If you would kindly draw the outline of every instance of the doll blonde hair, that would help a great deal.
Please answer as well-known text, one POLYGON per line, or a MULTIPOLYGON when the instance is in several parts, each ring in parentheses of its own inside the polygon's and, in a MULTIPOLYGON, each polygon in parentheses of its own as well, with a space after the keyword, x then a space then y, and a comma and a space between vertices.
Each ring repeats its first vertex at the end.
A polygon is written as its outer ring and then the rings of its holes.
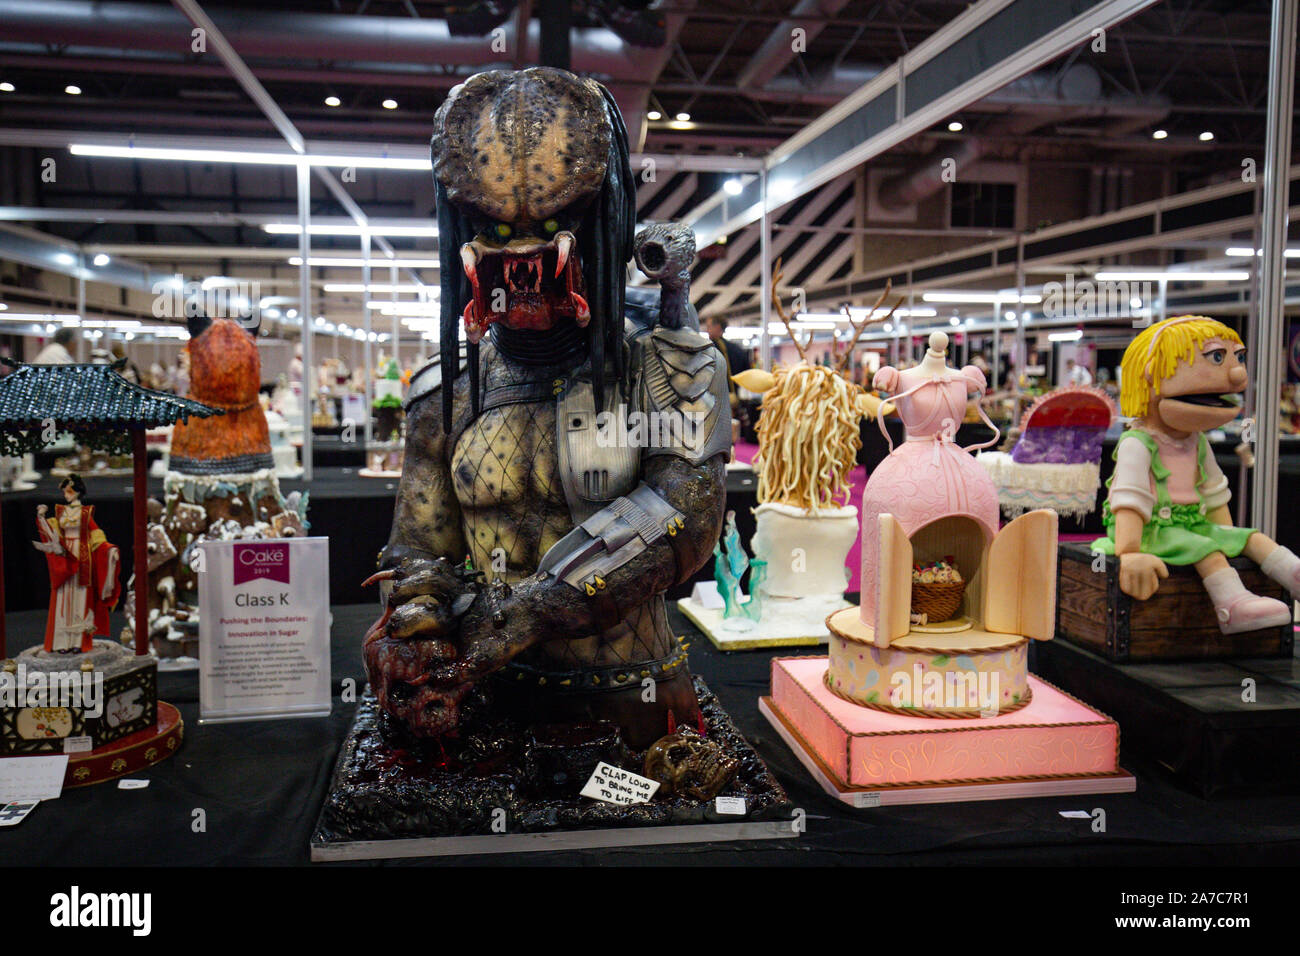
POLYGON ((1188 315, 1167 319, 1146 328, 1127 347, 1121 363, 1121 411, 1125 416, 1140 417, 1146 413, 1151 392, 1159 396, 1161 383, 1175 373, 1179 362, 1192 362, 1199 347, 1210 338, 1219 338, 1241 345, 1241 339, 1233 329, 1209 317, 1188 315))
POLYGON ((788 505, 818 514, 820 509, 848 503, 850 493, 849 472, 853 469, 861 442, 859 420, 863 412, 859 399, 866 393, 829 367, 801 361, 792 366, 776 368, 774 386, 764 393, 761 415, 756 429, 760 450, 753 463, 758 476, 757 500, 788 505))

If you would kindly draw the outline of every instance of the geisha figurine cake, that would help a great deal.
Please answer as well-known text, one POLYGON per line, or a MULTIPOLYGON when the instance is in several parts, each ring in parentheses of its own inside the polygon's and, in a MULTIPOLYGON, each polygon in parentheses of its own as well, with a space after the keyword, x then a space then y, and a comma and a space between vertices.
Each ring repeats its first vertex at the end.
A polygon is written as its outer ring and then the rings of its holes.
POLYGON ((1028 512, 999 530, 998 492, 971 452, 994 442, 963 448, 954 440, 970 400, 987 388, 983 374, 972 365, 958 370, 946 365, 947 335, 934 332, 923 361, 912 369, 880 368, 873 382, 897 409, 907 436, 873 472, 863 493, 861 603, 829 616, 829 657, 774 659, 771 697, 761 700, 761 709, 827 791, 859 806, 862 792, 892 794, 888 802, 931 802, 1132 789, 1132 778, 1118 768, 1118 729, 1110 719, 1027 673, 1030 642, 1054 637, 1057 515, 1048 509, 1028 512))
POLYGON ((1300 557, 1255 529, 1234 527, 1229 505, 1229 485, 1210 448, 1206 433, 1237 418, 1247 382, 1244 347, 1236 331, 1208 317, 1187 315, 1150 325, 1126 348, 1121 367, 1121 408, 1134 421, 1122 434, 1115 450, 1115 467, 1104 512, 1107 536, 1092 544, 1093 551, 1120 557, 1119 588, 1127 595, 1144 602, 1158 592, 1171 567, 1194 566, 1203 583, 1220 630, 1225 636, 1292 624, 1292 608, 1288 603, 1250 592, 1228 559, 1244 555, 1296 599, 1300 599, 1300 557))

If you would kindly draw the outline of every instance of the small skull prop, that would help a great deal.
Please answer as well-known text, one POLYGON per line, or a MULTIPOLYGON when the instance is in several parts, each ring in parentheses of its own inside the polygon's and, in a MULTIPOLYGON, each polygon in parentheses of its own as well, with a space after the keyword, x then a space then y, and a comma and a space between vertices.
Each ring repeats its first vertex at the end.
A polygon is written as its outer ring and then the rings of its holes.
POLYGON ((693 730, 684 729, 662 738, 651 745, 647 752, 644 767, 644 775, 661 783, 661 793, 667 796, 683 794, 699 800, 711 800, 732 780, 739 768, 739 762, 725 754, 720 746, 693 730))

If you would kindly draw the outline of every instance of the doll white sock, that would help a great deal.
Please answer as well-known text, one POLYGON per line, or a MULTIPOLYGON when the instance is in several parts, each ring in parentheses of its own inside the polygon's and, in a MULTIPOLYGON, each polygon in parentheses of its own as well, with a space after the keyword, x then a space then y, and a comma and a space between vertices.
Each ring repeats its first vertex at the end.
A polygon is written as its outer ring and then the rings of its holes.
POLYGON ((1267 627, 1279 627, 1291 623, 1292 613, 1290 606, 1274 599, 1253 594, 1245 588, 1236 571, 1229 566, 1203 578, 1203 583, 1213 603, 1220 630, 1226 634, 1241 633, 1267 627))
POLYGON ((1293 597, 1300 598, 1300 558, 1285 546, 1278 546, 1260 564, 1261 571, 1271 579, 1281 584, 1290 591, 1293 597))
POLYGON ((1241 595, 1250 593, 1244 586, 1236 570, 1230 567, 1226 567, 1203 578, 1203 583, 1213 603, 1216 608, 1227 608, 1241 595))

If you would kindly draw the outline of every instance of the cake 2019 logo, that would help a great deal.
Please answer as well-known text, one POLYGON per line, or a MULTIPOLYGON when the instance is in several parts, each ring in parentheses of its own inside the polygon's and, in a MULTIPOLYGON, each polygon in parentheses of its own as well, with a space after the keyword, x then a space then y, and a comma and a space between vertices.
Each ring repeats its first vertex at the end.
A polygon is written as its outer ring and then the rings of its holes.
POLYGON ((239 585, 255 579, 262 579, 286 584, 290 584, 290 549, 282 541, 269 543, 241 543, 234 546, 234 567, 233 584, 239 585))

